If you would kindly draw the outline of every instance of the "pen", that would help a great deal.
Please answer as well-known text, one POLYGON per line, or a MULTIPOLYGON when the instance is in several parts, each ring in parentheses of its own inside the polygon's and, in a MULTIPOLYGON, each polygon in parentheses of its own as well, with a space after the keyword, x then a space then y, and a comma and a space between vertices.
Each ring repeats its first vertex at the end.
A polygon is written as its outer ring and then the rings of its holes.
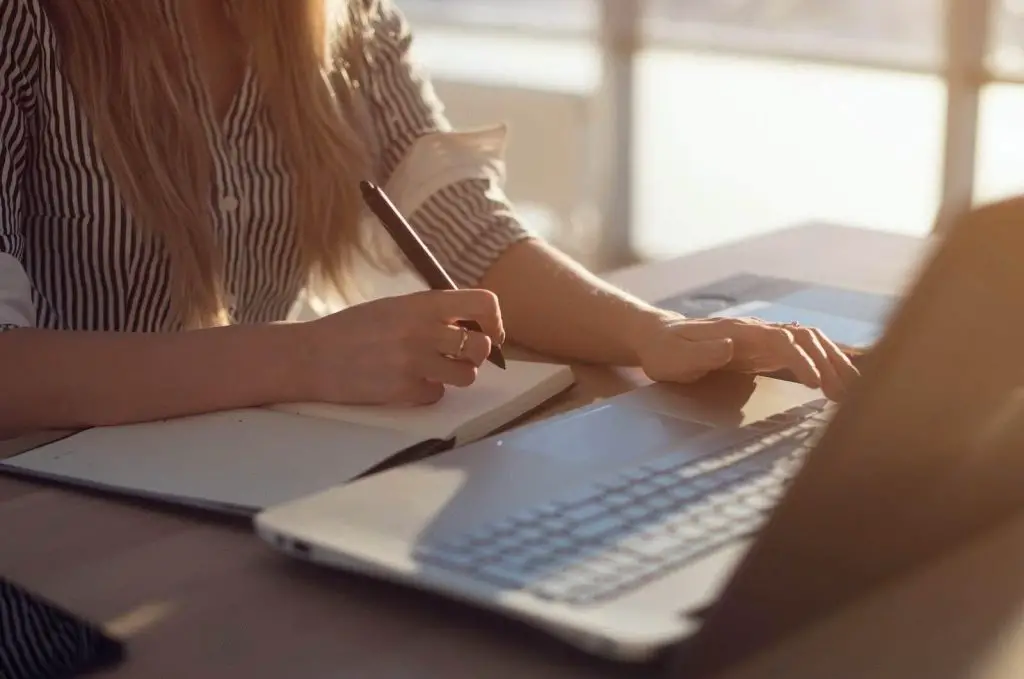
MULTIPOLYGON (((368 181, 360 181, 360 190, 365 203, 386 229, 392 239, 431 289, 436 290, 456 290, 458 287, 387 196, 379 187, 368 181)), ((500 368, 505 369, 506 363, 500 347, 495 342, 487 359, 500 368)), ((459 326, 471 331, 482 332, 482 329, 477 322, 470 320, 457 321, 459 326)))

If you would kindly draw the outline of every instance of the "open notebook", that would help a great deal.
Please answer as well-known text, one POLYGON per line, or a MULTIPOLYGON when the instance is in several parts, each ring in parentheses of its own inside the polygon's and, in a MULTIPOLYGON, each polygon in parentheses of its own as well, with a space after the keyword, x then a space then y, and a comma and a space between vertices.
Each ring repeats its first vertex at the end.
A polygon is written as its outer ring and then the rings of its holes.
POLYGON ((308 403, 239 410, 125 426, 92 428, 1 461, 0 467, 7 471, 127 494, 245 515, 343 483, 376 469, 482 438, 573 385, 572 371, 567 366, 510 360, 505 372, 485 362, 474 385, 465 389, 451 388, 437 404, 418 407, 363 407, 308 403))

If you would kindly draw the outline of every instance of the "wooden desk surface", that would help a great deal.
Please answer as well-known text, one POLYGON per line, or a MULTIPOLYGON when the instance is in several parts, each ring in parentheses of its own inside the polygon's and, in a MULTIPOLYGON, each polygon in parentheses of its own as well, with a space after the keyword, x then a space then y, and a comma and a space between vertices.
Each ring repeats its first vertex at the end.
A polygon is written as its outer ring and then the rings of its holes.
MULTIPOLYGON (((128 637, 131 659, 115 676, 132 677, 360 678, 545 677, 567 678, 639 676, 586 658, 508 622, 430 596, 293 562, 264 547, 243 525, 0 477, 0 572, 87 616, 108 623, 128 637)), ((1019 677, 1024 673, 1024 620, 1019 611, 1024 591, 1024 520, 905 583, 900 584, 729 673, 737 679, 769 677, 842 679, 848 677, 894 678, 1019 677)), ((673 261, 626 270, 612 278, 637 294, 654 299, 741 271, 781 275, 883 292, 892 291, 903 283, 924 249, 922 241, 893 235, 818 225, 792 229, 673 261)), ((635 374, 579 367, 579 385, 548 412, 561 410, 627 389, 639 380, 635 374)))

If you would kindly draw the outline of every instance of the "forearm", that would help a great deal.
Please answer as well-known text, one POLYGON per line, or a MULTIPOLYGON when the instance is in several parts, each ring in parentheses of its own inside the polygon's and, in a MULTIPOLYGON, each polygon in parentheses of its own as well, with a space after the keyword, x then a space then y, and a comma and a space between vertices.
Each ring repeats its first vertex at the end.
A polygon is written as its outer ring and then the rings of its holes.
POLYGON ((662 320, 667 314, 605 282, 565 255, 540 241, 528 240, 514 245, 504 252, 485 274, 482 285, 498 295, 505 327, 509 338, 526 347, 551 356, 590 362, 620 365, 636 365, 638 360, 632 347, 634 337, 662 320))
POLYGON ((286 325, 241 326, 175 333, 91 333, 23 329, 0 333, 0 432, 71 428, 129 423, 290 400, 291 367, 300 353, 292 343, 294 329, 286 325))

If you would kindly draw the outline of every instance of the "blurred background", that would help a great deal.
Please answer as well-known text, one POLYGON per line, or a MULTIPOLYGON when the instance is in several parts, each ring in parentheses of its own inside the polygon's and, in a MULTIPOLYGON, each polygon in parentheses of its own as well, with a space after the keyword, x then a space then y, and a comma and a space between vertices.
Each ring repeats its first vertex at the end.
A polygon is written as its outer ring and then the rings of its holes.
POLYGON ((1024 0, 398 0, 417 31, 416 50, 457 126, 469 127, 503 121, 510 125, 508 192, 536 228, 593 267, 602 269, 640 259, 669 257, 763 232, 815 220, 920 235, 942 225, 945 211, 1021 191, 1024 178, 1024 0))

